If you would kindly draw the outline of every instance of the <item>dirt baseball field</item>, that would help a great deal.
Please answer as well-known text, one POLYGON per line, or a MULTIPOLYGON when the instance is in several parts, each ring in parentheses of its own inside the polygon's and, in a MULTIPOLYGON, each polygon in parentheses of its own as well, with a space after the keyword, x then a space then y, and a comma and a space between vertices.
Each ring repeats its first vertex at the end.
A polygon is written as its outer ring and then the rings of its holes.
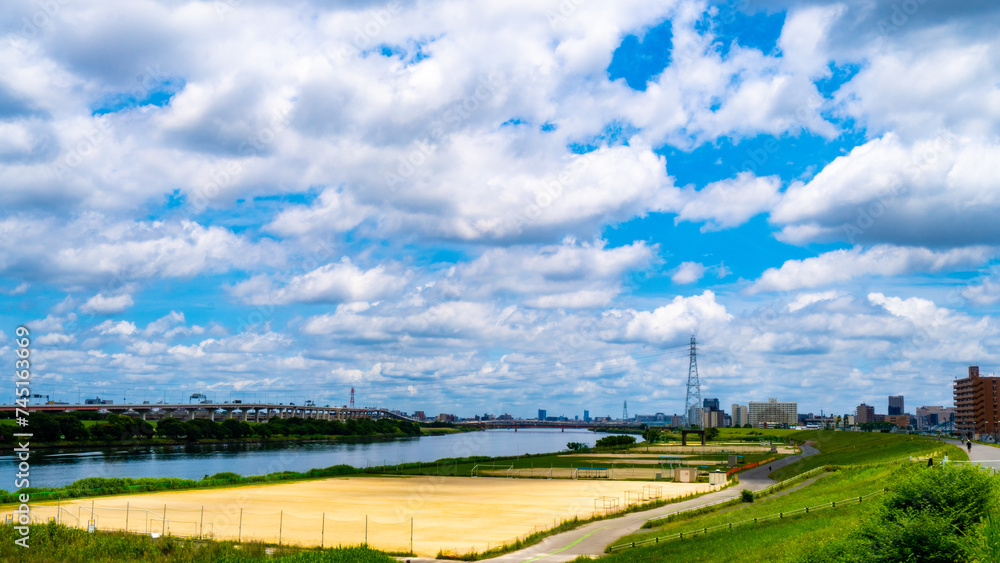
MULTIPOLYGON (((201 534, 219 539, 251 539, 305 545, 354 545, 366 542, 377 548, 393 551, 409 551, 411 544, 417 555, 432 556, 442 550, 458 553, 486 549, 550 527, 574 516, 589 517, 614 504, 624 508, 627 491, 642 490, 644 483, 603 480, 567 480, 445 477, 353 477, 294 483, 131 495, 31 505, 36 520, 56 517, 65 525, 86 527, 92 518, 98 529, 126 529, 136 532, 197 536, 201 534)), ((648 484, 667 498, 712 490, 708 484, 681 484, 661 482, 648 484)), ((637 495, 633 491, 627 499, 634 502, 637 495)))

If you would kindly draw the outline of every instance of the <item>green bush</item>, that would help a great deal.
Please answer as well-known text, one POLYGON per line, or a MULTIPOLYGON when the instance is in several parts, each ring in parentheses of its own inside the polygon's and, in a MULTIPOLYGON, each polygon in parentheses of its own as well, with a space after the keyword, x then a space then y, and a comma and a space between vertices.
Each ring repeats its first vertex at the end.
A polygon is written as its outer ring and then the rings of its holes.
POLYGON ((753 503, 755 499, 754 493, 746 488, 741 491, 741 498, 742 502, 747 503, 753 503))
POLYGON ((994 563, 1000 560, 1000 516, 995 515, 997 511, 993 510, 986 515, 978 529, 967 536, 964 546, 968 560, 973 563, 994 563))
POLYGON ((952 464, 947 466, 925 469, 898 483, 862 520, 859 527, 844 539, 815 549, 805 556, 804 562, 849 562, 882 563, 912 561, 931 563, 949 563, 969 560, 968 553, 974 553, 983 561, 998 561, 989 554, 1000 549, 989 542, 1000 537, 991 517, 1000 496, 1000 481, 990 475, 990 471, 978 466, 952 464))
POLYGON ((614 435, 600 438, 596 442, 595 447, 601 448, 603 447, 607 448, 614 447, 626 447, 635 443, 637 439, 633 436, 623 435, 614 435))

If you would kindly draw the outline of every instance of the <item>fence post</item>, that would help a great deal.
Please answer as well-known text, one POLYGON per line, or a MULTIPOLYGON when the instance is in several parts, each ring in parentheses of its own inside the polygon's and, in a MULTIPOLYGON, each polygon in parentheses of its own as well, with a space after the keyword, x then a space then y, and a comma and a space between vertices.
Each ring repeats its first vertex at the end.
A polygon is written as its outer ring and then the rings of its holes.
POLYGON ((367 547, 368 543, 368 517, 369 516, 365 515, 365 544, 367 547))
POLYGON ((202 506, 201 511, 201 517, 199 527, 199 539, 201 539, 203 535, 203 531, 204 511, 204 506, 202 506))
POLYGON ((126 513, 125 526, 124 530, 127 534, 128 530, 129 512, 129 510, 130 503, 128 502, 127 502, 126 507, 126 513))
POLYGON ((410 548, 410 552, 413 553, 413 518, 411 515, 411 529, 410 548))
POLYGON ((283 519, 283 511, 284 510, 280 511, 279 522, 279 545, 280 547, 282 541, 283 519))
POLYGON ((61 512, 60 499, 57 499, 57 524, 61 523, 61 512))
POLYGON ((238 542, 241 542, 242 521, 243 517, 243 509, 241 506, 240 512, 240 516, 238 534, 238 542))
POLYGON ((325 531, 325 512, 323 512, 322 515, 321 539, 321 549, 325 548, 324 547, 325 531))
POLYGON ((165 535, 166 514, 166 503, 164 506, 163 513, 163 517, 162 530, 161 535, 165 535))

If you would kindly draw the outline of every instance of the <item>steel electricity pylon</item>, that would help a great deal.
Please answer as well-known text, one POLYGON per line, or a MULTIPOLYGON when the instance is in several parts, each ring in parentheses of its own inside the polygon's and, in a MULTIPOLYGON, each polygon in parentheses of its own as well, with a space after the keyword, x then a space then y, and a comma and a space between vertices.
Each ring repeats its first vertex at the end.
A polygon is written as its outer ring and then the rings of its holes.
POLYGON ((702 403, 699 378, 697 367, 697 350, 696 337, 692 335, 690 341, 690 356, 686 395, 684 418, 686 422, 685 426, 692 426, 701 421, 692 420, 692 413, 702 408, 702 403))

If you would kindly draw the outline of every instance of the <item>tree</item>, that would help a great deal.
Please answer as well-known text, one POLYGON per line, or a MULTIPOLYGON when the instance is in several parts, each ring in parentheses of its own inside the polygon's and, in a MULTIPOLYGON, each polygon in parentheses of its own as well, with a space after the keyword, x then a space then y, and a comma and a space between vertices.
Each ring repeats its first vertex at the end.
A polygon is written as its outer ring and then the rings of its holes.
POLYGON ((660 440, 662 435, 661 431, 657 429, 650 428, 645 430, 643 434, 643 439, 648 443, 654 443, 660 440))
POLYGON ((157 426, 156 433, 160 436, 172 439, 177 439, 185 435, 184 423, 177 419, 168 417, 160 421, 157 426))
POLYGON ((582 451, 590 449, 585 443, 575 442, 567 442, 567 448, 571 451, 582 451))
POLYGON ((85 440, 89 438, 89 432, 78 417, 70 415, 61 415, 56 417, 60 427, 60 431, 66 440, 74 441, 79 440, 85 440))
POLYGON ((46 413, 35 412, 29 415, 28 432, 32 433, 35 440, 42 442, 51 442, 60 440, 62 436, 60 426, 55 417, 46 413))
POLYGON ((710 441, 716 439, 720 433, 718 429, 714 427, 710 427, 705 430, 705 439, 710 441))
POLYGON ((626 447, 635 443, 637 439, 633 436, 625 435, 614 435, 612 436, 608 436, 598 439, 596 443, 596 447, 606 447, 610 448, 615 447, 626 447))

